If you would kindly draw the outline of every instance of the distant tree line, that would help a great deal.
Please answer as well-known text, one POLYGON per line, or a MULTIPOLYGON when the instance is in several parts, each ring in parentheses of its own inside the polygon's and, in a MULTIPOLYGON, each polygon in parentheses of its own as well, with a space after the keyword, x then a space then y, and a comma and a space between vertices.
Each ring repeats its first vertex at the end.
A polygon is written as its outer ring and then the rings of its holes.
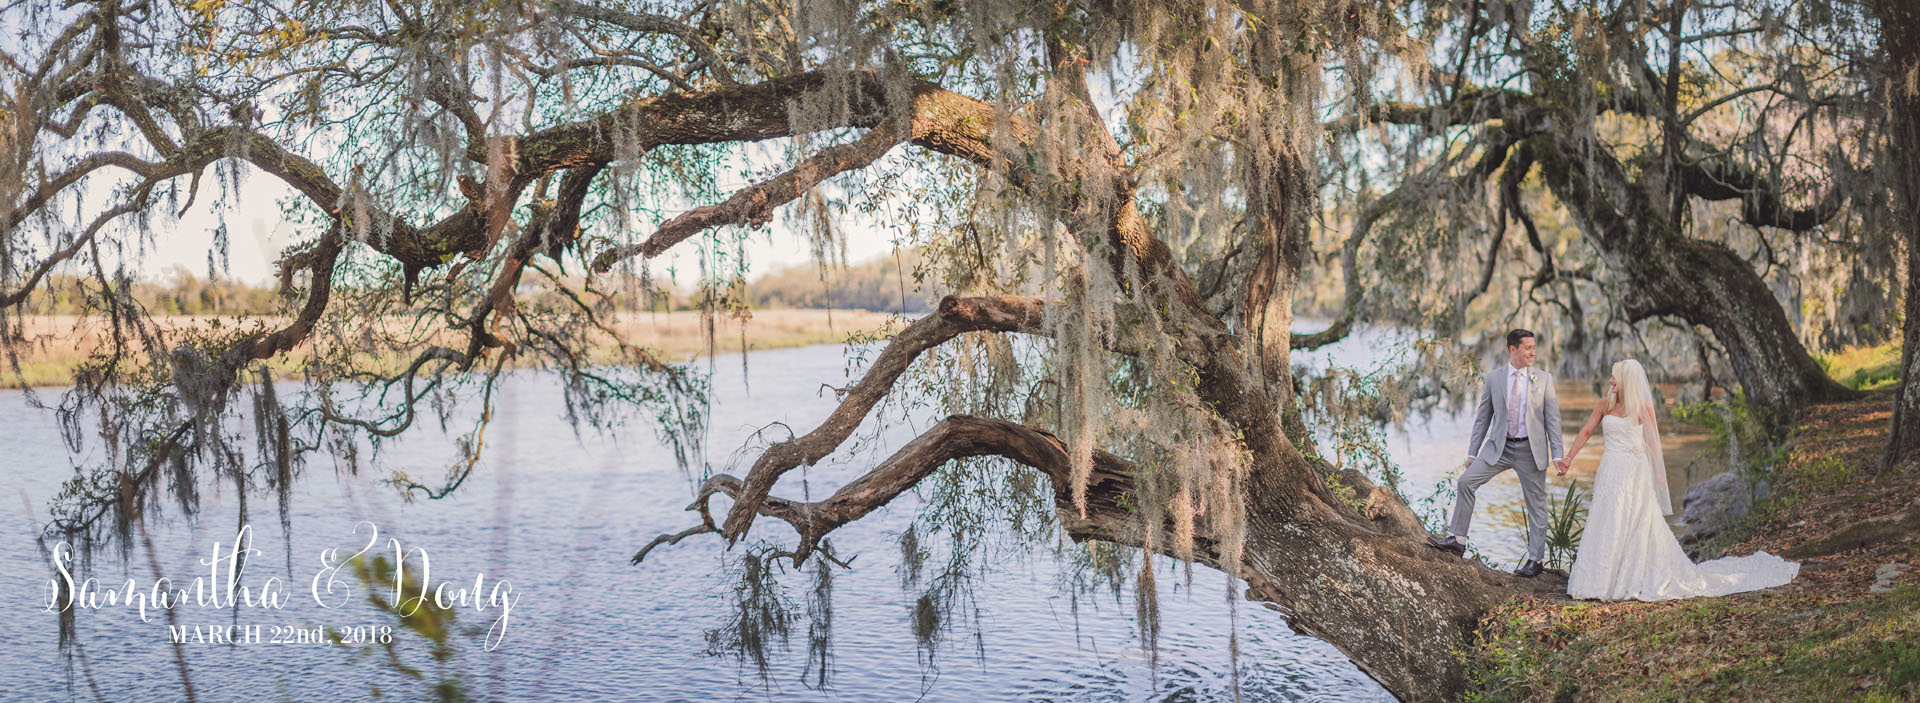
MULTIPOLYGON (((271 287, 255 286, 239 281, 198 277, 183 268, 175 267, 161 281, 135 281, 126 290, 126 295, 153 315, 219 315, 270 314, 279 310, 278 296, 271 287)), ((31 315, 77 315, 86 310, 98 310, 98 305, 87 305, 87 297, 101 295, 101 288, 90 279, 67 275, 53 275, 21 303, 22 312, 31 315)))
MULTIPOLYGON (((917 249, 848 266, 807 263, 777 268, 747 283, 743 298, 752 308, 823 308, 921 314, 931 311, 930 297, 922 292, 914 271, 921 260, 917 249)), ((279 312, 278 296, 272 286, 258 286, 236 280, 200 277, 177 266, 158 281, 135 281, 128 290, 131 298, 153 315, 264 315, 279 312)), ((99 294, 99 286, 81 286, 84 279, 72 276, 53 276, 22 303, 22 313, 33 315, 76 315, 86 308, 85 297, 99 294)), ((700 297, 686 290, 666 290, 671 309, 698 309, 700 297)), ((627 296, 615 296, 614 307, 624 309, 644 306, 627 296)))
POLYGON ((923 292, 915 273, 921 258, 918 250, 903 250, 896 256, 884 256, 850 266, 826 266, 810 263, 777 268, 747 285, 747 300, 755 308, 816 308, 849 309, 910 314, 926 313, 932 310, 931 297, 923 292))

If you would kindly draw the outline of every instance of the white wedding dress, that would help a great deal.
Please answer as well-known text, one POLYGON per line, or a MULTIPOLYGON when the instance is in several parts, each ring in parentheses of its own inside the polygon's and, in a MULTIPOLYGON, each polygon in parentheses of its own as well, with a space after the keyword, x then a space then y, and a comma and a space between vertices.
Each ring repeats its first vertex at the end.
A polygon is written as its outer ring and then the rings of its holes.
POLYGON ((1583 599, 1655 601, 1700 596, 1716 596, 1783 585, 1795 578, 1800 565, 1765 552, 1693 564, 1664 520, 1642 429, 1623 416, 1603 415, 1604 451, 1597 471, 1585 528, 1569 575, 1568 594, 1583 599))

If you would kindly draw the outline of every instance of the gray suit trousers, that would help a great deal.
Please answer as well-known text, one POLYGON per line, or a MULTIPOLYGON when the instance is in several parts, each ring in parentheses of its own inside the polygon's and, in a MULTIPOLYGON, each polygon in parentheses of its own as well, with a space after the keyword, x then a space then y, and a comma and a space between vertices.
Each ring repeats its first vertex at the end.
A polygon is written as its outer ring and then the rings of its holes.
POLYGON ((1464 541, 1468 533, 1474 511, 1476 491, 1489 480, 1508 469, 1514 469, 1521 485, 1527 515, 1528 531, 1527 556, 1534 561, 1544 561, 1546 536, 1548 527, 1548 501, 1545 485, 1545 471, 1538 467, 1529 444, 1524 441, 1508 441, 1502 455, 1491 465, 1484 456, 1479 458, 1459 477, 1456 488, 1456 498, 1450 526, 1450 533, 1464 541))

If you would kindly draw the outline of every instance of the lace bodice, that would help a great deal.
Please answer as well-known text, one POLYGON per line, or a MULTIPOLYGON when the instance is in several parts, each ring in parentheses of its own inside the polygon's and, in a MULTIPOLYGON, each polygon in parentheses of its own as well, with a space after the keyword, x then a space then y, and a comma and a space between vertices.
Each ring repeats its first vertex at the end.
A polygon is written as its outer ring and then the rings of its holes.
POLYGON ((1642 428, 1623 417, 1610 414, 1605 414, 1602 421, 1602 428, 1604 435, 1604 448, 1609 452, 1622 452, 1636 454, 1645 454, 1645 442, 1642 428))

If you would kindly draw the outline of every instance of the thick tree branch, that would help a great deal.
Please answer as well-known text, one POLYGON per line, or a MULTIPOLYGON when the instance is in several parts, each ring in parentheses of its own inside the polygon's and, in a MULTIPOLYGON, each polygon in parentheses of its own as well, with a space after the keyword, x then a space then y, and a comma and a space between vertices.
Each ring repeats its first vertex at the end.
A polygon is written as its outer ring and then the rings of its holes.
POLYGON ((1798 232, 1812 229, 1832 219, 1847 202, 1847 192, 1839 186, 1831 187, 1817 204, 1807 207, 1788 207, 1776 186, 1751 168, 1716 160, 1712 162, 1685 164, 1681 167, 1683 183, 1690 194, 1706 200, 1742 200, 1742 220, 1753 226, 1775 227, 1798 232))
POLYGON ((1359 250, 1364 244, 1375 224, 1398 199, 1393 193, 1379 198, 1364 208, 1355 222, 1352 233, 1342 247, 1341 258, 1344 293, 1341 311, 1329 325, 1317 333, 1292 335, 1290 345, 1293 350, 1313 350, 1340 341, 1350 334, 1365 297, 1365 286, 1361 283, 1358 262, 1359 250))
POLYGON ((724 532, 731 544, 744 536, 753 518, 779 478, 786 472, 803 465, 812 465, 832 453, 851 435, 872 408, 891 391, 895 382, 921 353, 964 332, 981 331, 1014 332, 1039 332, 1044 324, 1046 305, 1041 299, 1021 297, 959 298, 949 296, 941 301, 937 311, 917 321, 895 336, 858 382, 845 392, 839 405, 813 432, 772 445, 755 461, 740 489, 735 494, 736 502, 725 521, 724 532))
MULTIPOLYGON (((1327 327, 1319 332, 1291 337, 1291 349, 1312 350, 1340 341, 1350 334, 1365 298, 1366 289, 1358 267, 1358 254, 1380 219, 1395 211, 1417 207, 1435 186, 1470 189, 1508 164, 1513 145, 1517 143, 1517 130, 1505 129, 1497 132, 1473 165, 1461 174, 1450 175, 1451 160, 1437 163, 1366 205, 1355 220, 1352 233, 1342 247, 1341 260, 1345 292, 1341 311, 1327 327)), ((1526 165, 1507 167, 1510 175, 1517 167, 1522 176, 1531 166, 1531 157, 1522 149, 1513 159, 1526 165)), ((1485 289, 1487 283, 1483 280, 1474 296, 1485 289)), ((1486 269, 1490 272, 1493 261, 1491 252, 1486 269)), ((1484 280, 1492 274, 1483 272, 1484 280)))
MULTIPOLYGON (((859 519, 890 502, 949 461, 980 456, 1002 456, 1041 471, 1049 477, 1058 500, 1069 503, 1072 479, 1067 447, 1056 435, 1039 429, 1002 420, 956 415, 942 421, 906 444, 874 468, 821 501, 808 503, 767 496, 753 501, 754 514, 775 517, 791 525, 801 537, 792 554, 796 564, 804 561, 830 531, 859 519)), ((1062 515, 1070 530, 1113 532, 1127 512, 1119 508, 1135 471, 1129 461, 1097 449, 1093 455, 1094 478, 1089 481, 1089 501, 1097 501, 1085 519, 1062 515)), ((634 557, 636 563, 657 545, 707 531, 708 502, 714 494, 724 494, 736 500, 732 514, 739 514, 747 483, 723 473, 706 481, 690 508, 703 514, 703 524, 674 535, 661 535, 634 557)))
POLYGON ((1392 101, 1380 101, 1369 104, 1360 113, 1347 115, 1323 124, 1323 129, 1332 136, 1349 136, 1375 124, 1393 124, 1438 129, 1444 127, 1475 125, 1495 120, 1511 120, 1538 110, 1537 100, 1527 93, 1509 89, 1469 89, 1459 93, 1454 100, 1434 106, 1392 101))
POLYGON ((139 211, 147 206, 153 183, 150 181, 136 189, 134 195, 125 202, 100 214, 77 236, 65 247, 56 251, 40 261, 18 286, 12 292, 0 294, 0 309, 23 303, 39 284, 55 267, 77 255, 80 250, 90 245, 96 235, 108 224, 119 217, 139 211))

